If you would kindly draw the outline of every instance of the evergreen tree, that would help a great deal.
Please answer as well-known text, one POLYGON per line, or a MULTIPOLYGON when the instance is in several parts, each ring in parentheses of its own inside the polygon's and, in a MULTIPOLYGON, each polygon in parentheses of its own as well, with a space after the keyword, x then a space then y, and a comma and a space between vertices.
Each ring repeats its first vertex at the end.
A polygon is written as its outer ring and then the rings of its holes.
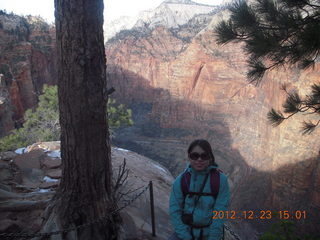
POLYGON ((121 222, 119 213, 112 213, 117 207, 114 196, 112 181, 111 149, 106 114, 106 60, 103 36, 103 11, 104 7, 103 0, 55 0, 55 13, 56 39, 58 66, 58 82, 59 118, 61 130, 61 145, 62 173, 61 182, 55 195, 46 210, 46 214, 41 231, 44 232, 67 229, 83 225, 87 226, 67 232, 63 231, 54 239, 77 240, 97 239, 95 240, 119 239, 121 222), (92 225, 98 219, 104 220, 92 225))
MULTIPOLYGON (((227 7, 231 14, 229 20, 220 22, 215 30, 217 34, 217 44, 225 44, 229 42, 236 41, 245 43, 245 52, 249 55, 248 62, 249 69, 247 76, 249 81, 258 85, 261 81, 266 71, 288 64, 297 66, 303 69, 311 67, 319 60, 320 46, 320 0, 260 0, 250 1, 251 4, 244 0, 237 0, 227 7)), ((297 92, 287 92, 287 99, 283 105, 285 116, 280 112, 273 109, 268 113, 268 118, 273 125, 278 125, 284 120, 300 112, 307 112, 320 115, 320 83, 314 83, 311 94, 302 99, 297 92)), ((311 133, 319 124, 320 120, 316 122, 304 122, 302 129, 303 133, 311 133)), ((285 85, 283 88, 286 91, 285 85)))

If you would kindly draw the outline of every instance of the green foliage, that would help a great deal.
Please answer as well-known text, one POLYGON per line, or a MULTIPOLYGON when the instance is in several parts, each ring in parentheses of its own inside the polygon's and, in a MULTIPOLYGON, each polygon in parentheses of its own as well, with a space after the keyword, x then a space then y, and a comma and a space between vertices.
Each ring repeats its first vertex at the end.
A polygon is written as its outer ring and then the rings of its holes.
POLYGON ((113 99, 109 98, 107 106, 108 120, 109 126, 115 128, 117 128, 121 126, 129 126, 133 125, 133 122, 131 118, 132 117, 132 113, 131 109, 127 109, 123 104, 117 104, 115 99, 113 99))
POLYGON ((39 102, 38 106, 35 110, 29 109, 24 114, 25 121, 22 128, 12 131, 11 134, 1 139, 0 140, 0 151, 13 150, 17 148, 31 144, 40 141, 51 141, 58 140, 60 135, 59 115, 58 110, 57 87, 44 85, 43 90, 43 94, 39 96, 39 102))
POLYGON ((298 233, 298 230, 293 222, 286 220, 282 220, 280 221, 272 224, 272 225, 269 231, 265 232, 259 239, 260 240, 320 240, 320 238, 318 237, 309 236, 299 237, 297 233, 298 233))
POLYGON ((28 143, 27 139, 24 136, 24 131, 20 130, 13 130, 10 135, 7 136, 1 139, 0 140, 0 152, 5 151, 10 151, 14 150, 23 146, 26 146, 28 143))
MULTIPOLYGON (((22 128, 12 131, 10 135, 0 139, 0 151, 5 151, 12 150, 41 141, 52 141, 59 140, 60 136, 59 111, 58 100, 57 86, 50 86, 44 85, 43 90, 43 94, 39 96, 39 101, 38 106, 35 110, 29 109, 26 111, 24 117, 25 121, 22 128)), ((109 98, 107 106, 109 128, 117 128, 121 126, 129 126, 133 124, 131 110, 126 108, 123 104, 118 105, 115 100, 109 98)))
POLYGON ((28 132, 29 138, 32 143, 39 141, 49 141, 58 140, 60 136, 59 113, 58 109, 57 86, 51 86, 44 85, 43 90, 43 94, 39 96, 39 102, 38 106, 35 111, 28 109, 25 113, 25 122, 23 126, 28 132))

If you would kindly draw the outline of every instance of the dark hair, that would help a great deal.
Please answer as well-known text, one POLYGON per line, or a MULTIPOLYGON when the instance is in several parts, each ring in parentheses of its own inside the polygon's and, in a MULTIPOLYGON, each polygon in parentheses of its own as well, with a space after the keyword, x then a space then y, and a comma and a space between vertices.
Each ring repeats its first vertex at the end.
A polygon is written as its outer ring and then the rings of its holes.
POLYGON ((205 152, 209 154, 212 160, 211 165, 216 165, 215 161, 215 157, 214 157, 210 143, 206 140, 202 139, 196 139, 198 140, 194 140, 189 146, 188 150, 188 154, 190 154, 194 147, 198 146, 202 148, 205 152))

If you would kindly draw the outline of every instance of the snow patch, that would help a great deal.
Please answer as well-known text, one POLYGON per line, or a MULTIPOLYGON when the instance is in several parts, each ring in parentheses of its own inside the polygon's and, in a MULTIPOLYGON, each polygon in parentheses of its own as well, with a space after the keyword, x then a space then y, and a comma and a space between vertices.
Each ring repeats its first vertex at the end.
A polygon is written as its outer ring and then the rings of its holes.
POLYGON ((43 193, 48 192, 52 191, 50 190, 52 189, 39 189, 37 192, 43 193))
POLYGON ((50 157, 55 158, 61 158, 61 154, 60 150, 55 150, 53 151, 52 151, 46 154, 50 157))
POLYGON ((21 154, 25 153, 26 149, 26 147, 22 147, 24 148, 19 148, 15 150, 15 153, 20 154, 21 154))
POLYGON ((113 148, 120 151, 129 152, 131 151, 126 149, 115 147, 113 148))
POLYGON ((46 175, 43 179, 44 182, 58 182, 58 180, 56 179, 51 178, 47 176, 46 175))

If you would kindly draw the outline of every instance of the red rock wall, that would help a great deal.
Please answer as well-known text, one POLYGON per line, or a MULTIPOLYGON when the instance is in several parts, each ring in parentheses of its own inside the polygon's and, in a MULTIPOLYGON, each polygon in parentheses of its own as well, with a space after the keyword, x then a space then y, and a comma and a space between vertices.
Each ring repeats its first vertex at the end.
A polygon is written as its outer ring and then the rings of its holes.
POLYGON ((39 20, 25 19, 17 16, 0 15, 0 21, 4 27, 0 31, 0 47, 1 51, 0 62, 0 71, 3 75, 2 80, 3 84, 2 87, 10 94, 6 96, 7 108, 11 109, 5 117, 1 115, 0 120, 1 129, 0 136, 6 135, 9 131, 13 129, 15 125, 18 126, 23 122, 23 116, 25 111, 36 106, 38 96, 41 92, 43 84, 47 84, 51 85, 56 83, 56 75, 55 37, 55 33, 54 29, 49 27, 39 20), (6 25, 10 26, 5 29, 6 25))
POLYGON ((315 182, 319 182, 319 163, 317 159, 319 148, 319 137, 317 133, 310 135, 301 135, 300 129, 302 120, 312 116, 299 115, 274 128, 267 122, 267 113, 271 108, 280 109, 286 97, 284 91, 280 90, 281 84, 287 83, 290 90, 299 88, 299 93, 303 95, 308 93, 312 84, 320 79, 320 66, 318 62, 313 70, 300 71, 293 67, 281 68, 267 73, 259 87, 247 83, 245 75, 246 69, 246 58, 239 44, 216 45, 214 33, 211 29, 202 30, 190 44, 176 38, 163 28, 158 28, 149 35, 142 38, 128 37, 106 45, 107 67, 109 74, 109 84, 116 88, 115 96, 128 103, 136 101, 151 102, 153 107, 150 117, 164 128, 178 128, 191 130, 194 134, 182 140, 190 141, 196 137, 202 137, 210 140, 216 150, 223 153, 218 155, 218 161, 230 176, 234 197, 231 205, 237 209, 266 207, 270 209, 297 208, 302 206, 301 202, 305 202, 313 223, 320 212, 319 187, 313 187, 315 182))

